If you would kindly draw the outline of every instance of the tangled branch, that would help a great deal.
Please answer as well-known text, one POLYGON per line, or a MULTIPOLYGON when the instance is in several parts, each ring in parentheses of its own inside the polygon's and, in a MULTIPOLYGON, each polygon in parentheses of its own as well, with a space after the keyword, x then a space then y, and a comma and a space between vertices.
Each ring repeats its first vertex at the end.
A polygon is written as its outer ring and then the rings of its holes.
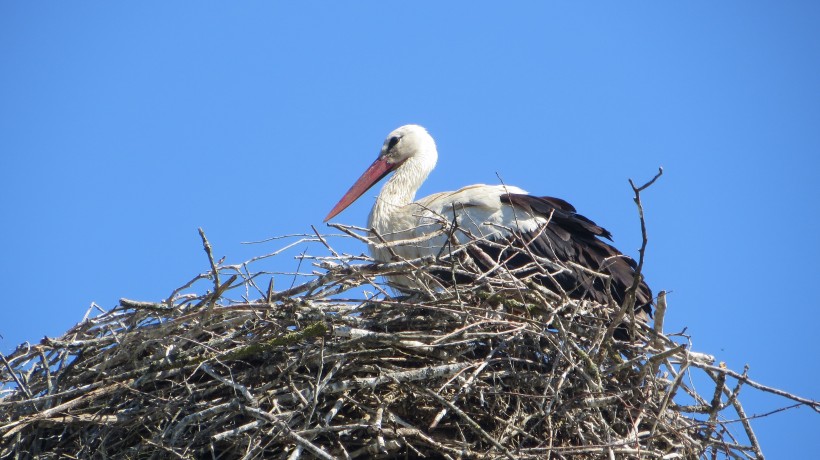
MULTIPOLYGON (((715 363, 710 356, 692 351, 688 340, 623 316, 622 307, 563 298, 532 286, 526 290, 503 273, 473 273, 474 282, 447 287, 429 273, 438 270, 452 270, 455 265, 442 258, 377 264, 365 256, 344 254, 331 248, 343 235, 316 234, 291 236, 285 247, 305 246, 301 259, 312 263, 315 272, 284 290, 275 291, 273 280, 289 281, 294 274, 272 274, 264 270, 265 256, 234 266, 215 261, 208 243, 209 269, 158 303, 122 299, 116 308, 80 322, 61 337, 23 345, 2 359, 0 406, 0 458, 124 457, 231 458, 517 458, 764 458, 739 399, 743 386, 820 410, 818 402, 773 389, 715 363), (405 274, 419 284, 411 295, 394 295, 380 276, 405 274), (619 316, 637 332, 631 341, 612 340, 610 327, 619 316), (703 394, 688 383, 696 373, 715 383, 703 394), (307 256, 309 245, 319 246, 326 255, 307 256)), ((339 226, 343 233, 366 239, 361 228, 339 226)))

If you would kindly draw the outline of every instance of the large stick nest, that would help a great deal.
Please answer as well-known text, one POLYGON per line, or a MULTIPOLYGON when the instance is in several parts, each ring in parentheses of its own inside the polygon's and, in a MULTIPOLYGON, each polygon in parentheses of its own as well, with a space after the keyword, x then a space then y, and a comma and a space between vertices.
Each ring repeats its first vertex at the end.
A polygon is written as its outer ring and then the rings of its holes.
MULTIPOLYGON (((273 280, 290 283, 293 277, 253 270, 260 260, 230 266, 211 261, 212 267, 159 303, 122 300, 117 308, 83 320, 59 338, 21 346, 3 360, 0 406, 0 457, 9 458, 478 458, 763 458, 737 396, 743 384, 767 389, 721 366, 713 366, 708 356, 690 352, 685 338, 672 338, 623 314, 625 308, 569 299, 498 272, 451 288, 441 286, 425 269, 438 261, 403 261, 379 266, 364 256, 337 255, 331 248, 329 257, 312 257, 316 270, 305 282, 280 292, 273 289, 273 280), (402 273, 419 280, 414 295, 393 296, 379 275, 402 273), (613 317, 630 327, 633 341, 613 340, 613 317), (689 382, 695 371, 713 385, 700 395, 689 382)), ((316 235, 290 244, 320 242, 330 248, 329 238, 316 235)))

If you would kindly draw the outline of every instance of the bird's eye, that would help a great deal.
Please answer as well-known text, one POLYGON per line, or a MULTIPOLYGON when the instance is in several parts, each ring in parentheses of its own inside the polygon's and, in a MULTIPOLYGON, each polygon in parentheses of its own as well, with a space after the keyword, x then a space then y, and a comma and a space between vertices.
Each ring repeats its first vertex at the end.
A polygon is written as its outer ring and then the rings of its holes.
POLYGON ((398 142, 400 139, 398 136, 394 136, 389 139, 387 149, 388 147, 388 150, 392 149, 398 142))

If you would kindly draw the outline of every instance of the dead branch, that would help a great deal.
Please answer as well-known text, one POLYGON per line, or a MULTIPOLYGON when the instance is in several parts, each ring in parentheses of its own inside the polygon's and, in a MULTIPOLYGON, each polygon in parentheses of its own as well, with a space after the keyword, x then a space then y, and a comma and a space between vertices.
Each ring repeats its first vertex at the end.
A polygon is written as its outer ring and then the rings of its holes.
MULTIPOLYGON (((264 270, 264 256, 238 265, 224 265, 209 254, 210 276, 196 276, 164 301, 145 302, 122 299, 117 307, 83 320, 61 337, 19 347, 2 359, 0 405, 0 458, 106 457, 247 458, 446 458, 483 459, 714 458, 763 459, 763 452, 740 402, 740 391, 765 391, 820 412, 819 402, 763 385, 738 372, 713 364, 715 359, 664 333, 661 317, 655 327, 625 318, 635 330, 636 341, 613 341, 609 329, 624 316, 622 307, 577 300, 511 277, 507 270, 478 274, 471 265, 450 260, 468 253, 456 244, 438 257, 377 264, 363 256, 346 255, 332 249, 334 240, 344 235, 295 235, 302 245, 316 241, 327 254, 301 257, 314 264, 315 275, 287 289, 275 292, 272 278, 267 292, 248 289, 264 270), (416 277, 419 291, 395 296, 381 278, 386 275, 416 277), (425 271, 454 270, 470 281, 451 288, 425 271), (225 298, 225 292, 237 286, 259 294, 259 300, 225 298), (716 383, 700 394, 688 383, 698 372, 716 383)), ((368 241, 364 229, 336 225, 344 233, 368 241)), ((533 269, 571 269, 547 260, 533 269)))

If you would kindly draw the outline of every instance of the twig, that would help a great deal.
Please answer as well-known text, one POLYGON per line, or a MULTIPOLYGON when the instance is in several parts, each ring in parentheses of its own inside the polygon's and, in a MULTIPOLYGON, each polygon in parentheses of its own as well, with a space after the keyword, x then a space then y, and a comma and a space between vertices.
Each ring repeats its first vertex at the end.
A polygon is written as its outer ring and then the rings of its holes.
POLYGON ((667 304, 666 303, 666 291, 663 290, 658 293, 657 298, 654 319, 654 328, 655 335, 652 341, 652 346, 655 348, 661 348, 661 337, 664 337, 663 330, 664 323, 667 304))
POLYGON ((211 273, 213 277, 214 291, 214 295, 220 291, 219 269, 218 271, 212 252, 212 249, 210 244, 201 226, 198 230, 200 236, 203 244, 203 247, 208 257, 209 262, 211 269, 211 273))
POLYGON ((9 374, 13 379, 19 389, 24 392, 25 395, 28 399, 32 398, 32 394, 26 385, 18 378, 17 374, 8 361, 4 355, 0 352, 0 358, 3 362, 9 374))
MULTIPOLYGON (((333 236, 317 234, 301 242, 322 252, 314 256, 299 248, 300 260, 313 262, 316 270, 300 285, 278 292, 256 288, 255 277, 275 275, 247 263, 227 265, 209 258, 222 281, 211 292, 177 294, 212 272, 199 276, 161 303, 123 300, 118 307, 80 322, 60 337, 21 347, 3 358, 0 374, 0 458, 22 458, 40 453, 66 457, 94 451, 102 455, 137 453, 166 458, 279 456, 352 459, 376 456, 455 459, 694 458, 710 455, 735 459, 762 458, 762 447, 752 429, 753 420, 794 406, 747 417, 740 402, 740 392, 767 391, 818 411, 820 403, 750 381, 747 376, 714 365, 711 355, 691 352, 678 336, 663 331, 664 294, 659 293, 654 326, 623 318, 634 330, 634 341, 602 340, 623 306, 575 300, 535 282, 568 271, 593 276, 599 275, 539 257, 523 268, 483 272, 464 255, 476 242, 505 256, 533 257, 533 251, 482 239, 454 227, 452 254, 375 265, 370 258, 333 251, 333 236), (403 276, 418 284, 418 292, 393 295, 379 276, 403 276), (734 377, 736 384, 721 383, 702 396, 692 384, 702 372, 722 383, 734 377), (427 272, 452 270, 460 284, 453 288, 440 284, 427 272), (245 288, 240 301, 224 297, 228 289, 245 288), (211 308, 193 308, 205 300, 211 308)), ((367 230, 344 227, 354 233, 367 230)))
POLYGON ((756 389, 774 394, 806 405, 816 412, 820 413, 820 401, 817 401, 795 395, 791 393, 768 386, 761 384, 750 379, 744 375, 738 373, 730 369, 706 364, 694 363, 695 366, 702 369, 724 374, 728 375, 756 389))
POLYGON ((423 391, 430 396, 459 416, 469 427, 483 438, 492 444, 505 455, 508 459, 514 459, 516 458, 510 450, 503 446, 494 438, 489 434, 475 421, 459 408, 449 401, 439 395, 435 392, 427 388, 422 388, 423 391))
POLYGON ((656 175, 649 181, 640 187, 636 187, 633 181, 629 178, 629 182, 634 192, 634 201, 638 207, 639 217, 641 227, 642 243, 639 252, 639 258, 632 285, 627 289, 623 303, 620 310, 613 319, 606 332, 604 340, 606 341, 610 340, 616 330, 621 324, 622 319, 628 312, 633 319, 634 325, 634 306, 637 290, 642 280, 642 272, 646 247, 648 242, 646 225, 642 203, 641 202, 640 193, 653 184, 663 173, 663 168, 661 167, 656 175))

